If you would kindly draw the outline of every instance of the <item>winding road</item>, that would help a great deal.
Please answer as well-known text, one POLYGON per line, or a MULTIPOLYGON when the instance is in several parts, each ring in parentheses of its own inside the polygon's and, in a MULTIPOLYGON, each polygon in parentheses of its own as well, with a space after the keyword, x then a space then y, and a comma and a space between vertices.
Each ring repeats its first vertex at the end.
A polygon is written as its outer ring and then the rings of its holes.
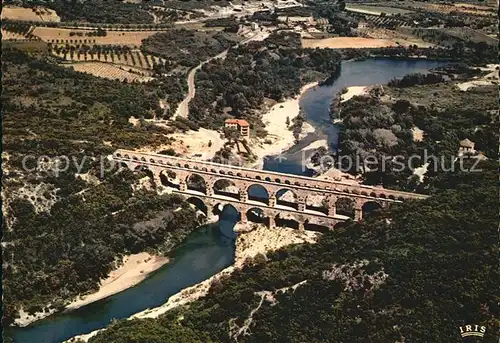
POLYGON ((221 58, 225 58, 229 49, 227 49, 221 53, 204 61, 197 66, 190 70, 187 80, 188 86, 188 93, 181 103, 179 105, 174 116, 174 121, 179 116, 187 119, 189 112, 189 105, 190 101, 194 98, 196 92, 195 83, 195 75, 198 70, 205 64, 215 59, 221 58))
MULTIPOLYGON (((202 62, 197 66, 190 70, 188 74, 187 80, 188 86, 188 93, 178 107, 173 118, 174 120, 178 117, 188 118, 189 110, 189 103, 194 97, 196 93, 195 82, 195 76, 197 71, 202 68, 203 65, 215 59, 219 59, 220 58, 224 59, 227 55, 229 49, 228 49, 202 62)), ((237 44, 232 47, 235 48, 252 40, 261 40, 266 38, 270 34, 265 31, 259 31, 254 35, 250 37, 243 40, 237 44)))

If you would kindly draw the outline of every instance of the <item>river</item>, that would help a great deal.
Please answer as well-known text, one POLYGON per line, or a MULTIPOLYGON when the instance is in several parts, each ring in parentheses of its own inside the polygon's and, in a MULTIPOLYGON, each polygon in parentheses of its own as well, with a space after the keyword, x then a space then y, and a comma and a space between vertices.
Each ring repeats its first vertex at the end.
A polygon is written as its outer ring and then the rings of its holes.
MULTIPOLYGON (((169 297, 182 289, 203 281, 233 263, 235 248, 234 244, 236 236, 232 230, 237 220, 237 214, 234 209, 228 206, 223 210, 218 223, 198 228, 179 246, 172 253, 172 260, 141 283, 120 293, 71 312, 55 314, 24 328, 9 328, 4 331, 5 336, 10 337, 17 343, 58 343, 77 335, 90 332, 108 325, 114 319, 126 318, 133 314, 165 303, 169 297)), ((284 153, 280 159, 270 157, 265 160, 263 169, 296 174, 304 174, 302 167, 302 149, 314 141, 320 139, 326 139, 335 148, 338 140, 338 128, 330 122, 329 109, 332 98, 345 87, 386 83, 396 77, 401 77, 409 73, 422 72, 446 64, 442 62, 426 60, 409 60, 369 59, 364 61, 344 61, 338 79, 331 85, 309 90, 300 98, 300 104, 305 112, 306 119, 316 130, 292 148, 284 153)))

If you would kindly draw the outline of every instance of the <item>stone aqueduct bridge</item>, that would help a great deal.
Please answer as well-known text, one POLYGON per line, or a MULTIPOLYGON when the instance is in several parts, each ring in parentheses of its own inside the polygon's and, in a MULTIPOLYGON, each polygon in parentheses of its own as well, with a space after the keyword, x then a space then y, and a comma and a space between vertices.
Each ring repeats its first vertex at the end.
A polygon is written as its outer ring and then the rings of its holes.
POLYGON ((309 224, 333 228, 337 223, 349 220, 349 216, 338 214, 337 209, 340 201, 350 201, 354 208, 354 220, 361 220, 364 207, 369 204, 383 207, 409 199, 424 199, 426 195, 396 191, 369 186, 357 185, 288 174, 221 164, 205 161, 148 153, 143 153, 119 149, 113 155, 113 160, 122 164, 131 170, 148 170, 156 185, 164 185, 164 180, 169 179, 168 185, 174 188, 174 192, 181 194, 189 198, 197 198, 203 202, 209 212, 217 204, 232 204, 240 213, 242 223, 247 222, 247 214, 251 210, 258 209, 264 217, 268 218, 268 225, 274 228, 276 219, 293 217, 298 224, 299 229, 303 229, 305 224, 309 224), (214 186, 221 180, 227 180, 239 189, 237 193, 222 192, 214 186), (248 190, 257 185, 261 187, 268 193, 266 198, 250 196, 248 190), (202 190, 189 187, 189 181, 194 175, 206 184, 202 190), (283 201, 279 199, 284 191, 291 191, 294 195, 294 201, 283 201), (316 204, 311 203, 312 198, 316 198, 316 204), (317 201, 319 197, 321 200, 319 206, 317 201), (175 179, 176 183, 171 181, 175 179))

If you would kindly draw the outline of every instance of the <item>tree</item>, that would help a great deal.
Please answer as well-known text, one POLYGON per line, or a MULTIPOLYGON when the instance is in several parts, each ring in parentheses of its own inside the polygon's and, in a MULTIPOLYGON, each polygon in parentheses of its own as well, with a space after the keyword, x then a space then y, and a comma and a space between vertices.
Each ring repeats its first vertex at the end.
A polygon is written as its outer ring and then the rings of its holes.
POLYGON ((240 133, 238 129, 233 127, 225 127, 223 130, 225 138, 230 141, 238 142, 236 141, 238 141, 240 137, 240 133))

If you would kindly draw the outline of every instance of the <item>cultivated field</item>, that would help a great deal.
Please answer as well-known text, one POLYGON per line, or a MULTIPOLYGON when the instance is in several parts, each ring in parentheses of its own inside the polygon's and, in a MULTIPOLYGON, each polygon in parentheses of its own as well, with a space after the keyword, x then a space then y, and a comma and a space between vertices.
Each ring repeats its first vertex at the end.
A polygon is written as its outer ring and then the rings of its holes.
POLYGON ((395 30, 391 30, 383 28, 364 28, 362 29, 358 29, 356 30, 360 36, 370 38, 391 40, 403 46, 416 45, 423 48, 426 47, 432 47, 436 44, 426 42, 419 38, 410 34, 406 34, 402 32, 395 30))
POLYGON ((334 49, 347 48, 374 48, 398 46, 395 41, 387 39, 380 39, 357 37, 333 37, 335 38, 315 39, 302 39, 302 46, 305 48, 330 48, 334 49))
POLYGON ((27 39, 26 35, 24 34, 13 32, 2 29, 1 31, 2 39, 3 40, 22 40, 27 39))
POLYGON ((146 75, 142 75, 132 68, 122 66, 108 63, 96 62, 82 62, 78 63, 74 63, 68 64, 64 63, 59 65, 66 67, 72 67, 75 71, 87 73, 95 76, 110 79, 117 79, 121 81, 126 80, 130 82, 146 82, 152 80, 152 77, 146 75))
POLYGON ((40 37, 43 40, 50 43, 86 44, 115 45, 140 46, 143 40, 158 32, 159 31, 127 31, 123 32, 117 31, 106 31, 106 36, 102 37, 96 36, 90 36, 86 35, 94 30, 85 30, 42 27, 38 27, 33 30, 33 35, 40 37))
POLYGON ((6 6, 2 8, 1 19, 19 20, 28 21, 51 22, 61 22, 60 18, 54 10, 49 9, 42 7, 29 8, 25 8, 13 6, 6 6))
POLYGON ((143 54, 140 50, 133 50, 129 52, 120 54, 116 53, 95 53, 74 51, 73 53, 70 52, 58 51, 53 48, 52 53, 57 56, 71 62, 88 62, 93 61, 98 62, 111 63, 127 67, 127 69, 132 68, 138 72, 150 74, 149 70, 152 70, 154 64, 164 64, 166 60, 155 56, 143 54))
POLYGON ((352 4, 349 4, 344 8, 348 11, 366 14, 376 15, 380 15, 384 12, 386 16, 390 16, 398 14, 404 15, 403 14, 411 13, 413 11, 397 8, 392 7, 376 6, 372 6, 352 4))

